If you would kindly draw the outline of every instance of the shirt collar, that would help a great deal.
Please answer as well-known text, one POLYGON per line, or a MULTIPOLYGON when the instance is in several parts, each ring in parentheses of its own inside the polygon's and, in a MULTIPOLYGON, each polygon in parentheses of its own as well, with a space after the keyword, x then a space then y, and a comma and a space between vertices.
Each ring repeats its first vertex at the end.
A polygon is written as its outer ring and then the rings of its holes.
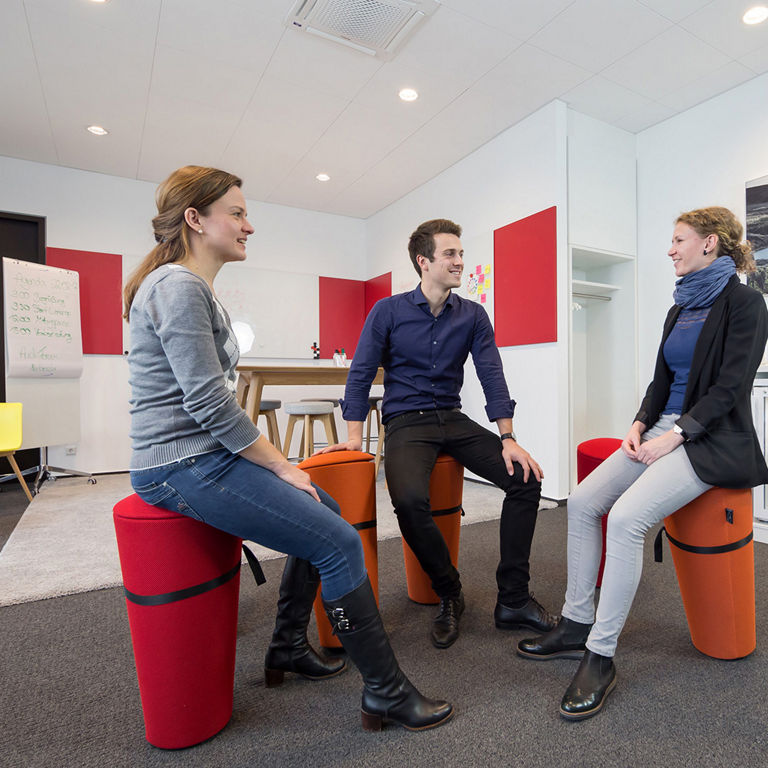
MULTIPOLYGON (((422 291, 420 282, 411 293, 415 304, 418 305, 425 305, 428 309, 429 304, 422 291)), ((453 307, 454 303, 454 295, 452 290, 449 294, 444 306, 449 306, 453 307)))

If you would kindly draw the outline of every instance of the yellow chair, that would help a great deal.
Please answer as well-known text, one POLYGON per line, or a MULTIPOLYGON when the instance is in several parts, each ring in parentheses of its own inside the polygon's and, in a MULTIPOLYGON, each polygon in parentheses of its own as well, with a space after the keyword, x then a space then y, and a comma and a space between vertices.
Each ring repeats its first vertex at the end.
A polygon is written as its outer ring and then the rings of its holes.
POLYGON ((31 503, 33 498, 14 457, 14 453, 22 445, 22 403, 0 403, 0 457, 7 457, 13 470, 31 503))

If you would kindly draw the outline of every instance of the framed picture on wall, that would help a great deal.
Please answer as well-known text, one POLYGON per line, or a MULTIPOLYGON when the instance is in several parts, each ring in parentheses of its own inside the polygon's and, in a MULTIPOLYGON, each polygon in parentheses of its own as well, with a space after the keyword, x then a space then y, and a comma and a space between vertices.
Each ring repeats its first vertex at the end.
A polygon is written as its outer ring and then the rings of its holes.
POLYGON ((764 177, 747 182, 746 187, 746 239, 751 243, 758 270, 747 277, 747 283, 768 296, 768 175, 764 177))

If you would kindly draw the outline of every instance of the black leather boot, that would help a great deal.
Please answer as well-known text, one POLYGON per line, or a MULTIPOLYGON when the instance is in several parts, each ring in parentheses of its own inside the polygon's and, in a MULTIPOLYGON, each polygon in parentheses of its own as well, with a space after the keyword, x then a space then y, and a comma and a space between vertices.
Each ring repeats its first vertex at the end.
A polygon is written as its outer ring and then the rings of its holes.
POLYGON ((399 667, 383 626, 370 583, 367 578, 359 587, 337 600, 323 602, 334 630, 349 656, 358 667, 364 682, 361 710, 363 729, 377 732, 385 722, 393 722, 411 730, 422 730, 437 726, 447 721, 453 713, 452 705, 447 702, 427 699, 413 686, 399 667))
POLYGON ((285 672, 294 672, 312 681, 335 676, 344 670, 346 663, 344 659, 329 659, 315 651, 308 642, 306 631, 320 579, 317 569, 305 560, 289 557, 286 563, 280 587, 277 614, 273 636, 265 657, 265 683, 268 688, 280 685, 283 681, 285 672))
POLYGON ((430 634, 432 643, 437 648, 447 648, 455 642, 459 635, 459 620, 465 608, 463 593, 459 593, 458 597, 444 597, 440 599, 440 607, 438 615, 434 618, 430 634))
POLYGON ((562 616, 557 625, 546 634, 532 638, 523 639, 518 643, 517 652, 521 657, 541 660, 546 660, 556 658, 581 658, 586 648, 585 644, 592 625, 575 622, 562 616))
POLYGON ((566 692, 561 702, 560 711, 561 716, 570 720, 578 720, 590 717, 598 713, 601 709, 607 697, 616 684, 616 675, 613 658, 600 655, 587 649, 576 674, 566 692))

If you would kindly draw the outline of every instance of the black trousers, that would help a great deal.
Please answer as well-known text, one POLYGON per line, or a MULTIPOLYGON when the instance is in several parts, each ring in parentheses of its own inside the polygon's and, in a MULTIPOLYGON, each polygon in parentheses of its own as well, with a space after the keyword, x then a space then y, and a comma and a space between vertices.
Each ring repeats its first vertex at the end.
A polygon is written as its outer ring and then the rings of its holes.
POLYGON ((542 486, 531 472, 527 483, 523 482, 523 468, 515 462, 513 475, 508 474, 502 455, 502 448, 499 436, 482 427, 458 410, 411 411, 397 416, 386 424, 385 449, 385 468, 387 484, 402 535, 431 579, 433 589, 441 597, 456 596, 462 587, 458 573, 451 563, 448 548, 430 512, 429 479, 439 453, 449 454, 469 470, 505 491, 500 524, 500 559, 496 573, 499 602, 517 606, 528 598, 529 559, 542 486))

